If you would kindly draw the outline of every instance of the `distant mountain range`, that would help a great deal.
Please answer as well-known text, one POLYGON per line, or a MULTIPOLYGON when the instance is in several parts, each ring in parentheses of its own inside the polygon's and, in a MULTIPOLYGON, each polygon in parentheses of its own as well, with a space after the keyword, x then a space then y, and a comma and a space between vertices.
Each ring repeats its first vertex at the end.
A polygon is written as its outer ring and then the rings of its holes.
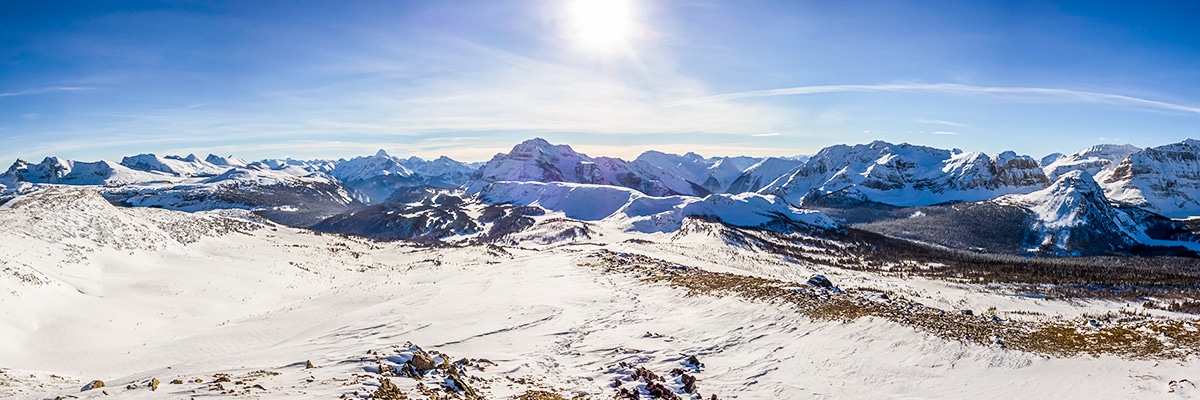
POLYGON ((830 146, 809 157, 769 158, 680 155, 649 151, 632 160, 584 155, 567 145, 531 138, 481 164, 469 164, 442 157, 433 160, 394 157, 382 150, 374 155, 336 160, 268 159, 250 162, 234 156, 165 156, 142 154, 111 161, 84 162, 49 156, 36 164, 17 159, 0 178, 5 198, 36 190, 45 185, 94 185, 112 204, 196 211, 230 208, 249 209, 284 224, 390 239, 439 240, 514 232, 534 224, 527 214, 554 215, 581 222, 608 221, 630 231, 665 232, 679 229, 684 218, 699 217, 745 227, 809 226, 815 229, 862 228, 891 236, 977 251, 1057 255, 1200 251, 1200 241, 1189 226, 1200 216, 1200 141, 1192 140, 1144 149, 1128 145, 1096 145, 1068 155, 1054 154, 1038 159, 1008 151, 994 155, 878 141, 866 144, 830 146), (488 219, 469 211, 474 204, 491 209, 488 219), (495 228, 496 221, 517 225, 495 228))

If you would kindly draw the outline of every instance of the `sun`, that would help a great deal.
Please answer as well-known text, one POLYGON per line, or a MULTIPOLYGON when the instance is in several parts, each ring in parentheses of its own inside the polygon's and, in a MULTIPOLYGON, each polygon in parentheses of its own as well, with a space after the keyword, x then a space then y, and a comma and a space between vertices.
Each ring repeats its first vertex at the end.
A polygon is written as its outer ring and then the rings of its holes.
POLYGON ((636 27, 634 4, 632 0, 570 0, 566 9, 566 23, 567 33, 573 43, 584 50, 605 54, 612 53, 627 47, 636 27))

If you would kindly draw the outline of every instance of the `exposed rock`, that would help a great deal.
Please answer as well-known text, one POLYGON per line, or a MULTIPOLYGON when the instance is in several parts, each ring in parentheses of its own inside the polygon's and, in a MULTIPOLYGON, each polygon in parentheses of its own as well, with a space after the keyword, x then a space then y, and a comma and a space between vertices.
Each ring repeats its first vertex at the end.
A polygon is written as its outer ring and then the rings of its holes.
POLYGON ((822 275, 817 274, 812 276, 806 283, 810 286, 818 287, 823 288, 830 288, 834 286, 830 280, 822 275))
POLYGON ((1097 174, 1096 179, 1101 182, 1107 196, 1113 200, 1131 204, 1173 218, 1183 218, 1200 215, 1200 140, 1187 139, 1181 142, 1142 150, 1131 154, 1119 162, 1108 177, 1097 174))
POLYGON ((663 384, 658 382, 650 382, 646 384, 646 390, 652 398, 672 400, 680 400, 680 397, 663 384))
MULTIPOLYGON (((695 369, 700 369, 704 367, 704 364, 700 362, 700 361, 696 355, 692 355, 687 358, 685 363, 686 365, 695 369)), ((821 275, 816 275, 819 276, 821 275)))
POLYGON ((694 376, 684 373, 680 377, 684 392, 689 393, 695 393, 697 389, 697 385, 696 384, 697 380, 694 376))
POLYGON ((94 380, 83 387, 80 391, 86 391, 105 387, 105 383, 101 380, 94 380))
POLYGON ((1005 152, 993 157, 978 152, 964 153, 958 150, 945 150, 903 143, 898 145, 880 141, 853 146, 837 145, 823 149, 789 176, 765 187, 759 192, 779 195, 792 204, 806 204, 811 199, 850 188, 857 189, 868 200, 888 204, 905 206, 934 204, 952 201, 980 201, 1011 193, 1027 193, 1045 187, 1049 182, 1036 161, 1027 156, 1019 156, 1012 152, 1005 152))
POLYGON ((385 400, 404 400, 409 399, 407 395, 389 379, 384 377, 379 377, 380 387, 376 391, 372 393, 371 398, 385 400))
POLYGON ((437 365, 431 356, 422 352, 415 352, 413 356, 412 360, 409 362, 418 373, 423 373, 429 370, 435 369, 437 365))
POLYGON ((515 397, 515 400, 567 400, 567 398, 554 392, 535 390, 530 390, 515 397))

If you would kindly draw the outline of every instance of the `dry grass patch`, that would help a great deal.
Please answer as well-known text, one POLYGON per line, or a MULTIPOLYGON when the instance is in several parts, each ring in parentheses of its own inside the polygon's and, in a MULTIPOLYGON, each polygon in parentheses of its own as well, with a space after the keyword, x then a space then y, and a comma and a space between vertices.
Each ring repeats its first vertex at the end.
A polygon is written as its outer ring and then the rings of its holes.
POLYGON ((633 275, 646 284, 660 284, 683 290, 685 296, 736 297, 750 301, 795 305, 800 314, 817 321, 851 321, 866 317, 876 317, 907 325, 942 338, 1060 357, 1084 355, 1112 355, 1133 359, 1185 359, 1200 351, 1200 329, 1195 328, 1199 321, 1151 317, 1143 315, 1108 318, 1102 321, 1091 319, 1058 319, 1047 322, 1005 320, 993 315, 973 315, 954 310, 945 310, 928 307, 895 294, 882 301, 874 300, 854 291, 844 292, 808 287, 796 283, 727 273, 710 272, 698 268, 683 266, 637 254, 615 253, 604 250, 593 254, 588 265, 605 268, 607 272, 633 275))

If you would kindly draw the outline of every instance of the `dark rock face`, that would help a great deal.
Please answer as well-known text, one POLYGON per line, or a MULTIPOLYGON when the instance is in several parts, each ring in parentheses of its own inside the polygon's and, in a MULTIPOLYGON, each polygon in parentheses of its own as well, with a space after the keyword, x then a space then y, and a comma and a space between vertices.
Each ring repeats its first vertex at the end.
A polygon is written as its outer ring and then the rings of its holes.
POLYGON ((983 186, 990 189, 995 189, 1003 187, 1045 187, 1051 183, 1039 166, 1038 162, 1027 156, 1019 156, 1010 151, 1002 153, 993 159, 989 166, 989 171, 994 177, 983 186))
POLYGON ((811 278, 806 281, 807 284, 814 287, 826 288, 830 288, 834 286, 832 282, 827 278, 822 275, 818 274, 811 277, 811 278))
POLYGON ((478 232, 483 228, 460 207, 464 201, 461 197, 448 194, 438 194, 427 198, 420 204, 407 204, 387 203, 364 207, 348 212, 332 216, 312 226, 312 229, 325 232, 350 234, 382 240, 406 240, 431 242, 453 235, 464 235, 478 232))

